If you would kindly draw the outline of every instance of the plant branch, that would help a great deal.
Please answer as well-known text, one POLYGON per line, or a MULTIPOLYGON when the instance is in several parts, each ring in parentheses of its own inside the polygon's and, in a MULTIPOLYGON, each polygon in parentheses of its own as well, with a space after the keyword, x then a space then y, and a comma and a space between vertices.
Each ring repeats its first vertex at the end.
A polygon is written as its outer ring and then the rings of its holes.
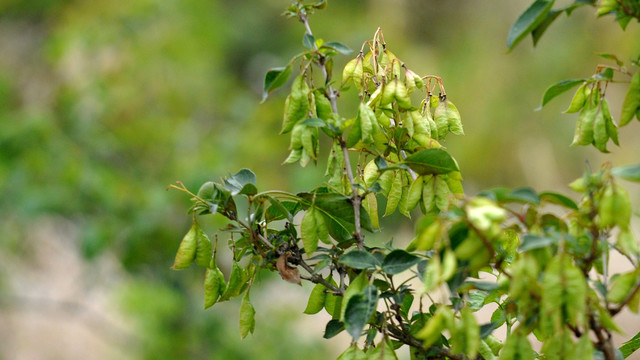
MULTIPOLYGON (((354 210, 354 215, 355 219, 354 223, 355 227, 355 232, 354 236, 359 250, 364 250, 364 238, 362 234, 360 219, 360 207, 362 199, 358 194, 358 189, 355 182, 350 160, 348 154, 348 150, 344 139, 342 136, 338 139, 343 152, 347 176, 351 186, 352 194, 352 203, 354 210)), ((331 105, 333 113, 337 114, 338 112, 336 100, 339 94, 329 83, 330 79, 330 74, 327 68, 325 58, 323 55, 319 55, 317 63, 321 70, 325 80, 326 89, 326 93, 331 105)), ((310 27, 307 14, 302 9, 298 15, 305 28, 307 34, 312 36, 313 34, 310 27)), ((314 49, 318 50, 317 46, 314 42, 314 49)))

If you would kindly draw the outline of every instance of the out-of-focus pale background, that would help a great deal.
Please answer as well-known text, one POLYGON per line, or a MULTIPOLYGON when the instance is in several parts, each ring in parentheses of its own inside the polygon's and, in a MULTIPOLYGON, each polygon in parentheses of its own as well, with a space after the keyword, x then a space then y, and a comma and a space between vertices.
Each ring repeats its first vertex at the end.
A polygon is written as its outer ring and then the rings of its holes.
MULTIPOLYGON (((299 191, 307 189, 324 173, 323 165, 302 170, 294 166, 279 166, 287 153, 288 139, 278 135, 284 92, 278 92, 264 104, 259 104, 263 75, 268 68, 284 64, 301 49, 303 29, 298 23, 279 16, 288 1, 152 0, 0 0, 0 339, 0 359, 296 359, 303 353, 307 360, 332 358, 343 349, 348 339, 321 340, 325 319, 302 315, 310 287, 298 288, 267 275, 251 294, 257 311, 256 333, 241 343, 237 330, 238 302, 223 303, 203 312, 201 269, 193 268, 178 272, 168 270, 179 241, 189 225, 187 196, 164 189, 178 179, 194 190, 203 182, 248 166, 258 174, 259 187, 299 191)), ((566 184, 581 174, 587 160, 595 168, 605 160, 617 165, 639 163, 640 124, 634 121, 620 134, 624 149, 611 147, 612 153, 605 156, 590 148, 569 148, 576 116, 561 114, 571 97, 564 94, 540 112, 534 112, 546 86, 561 80, 591 75, 601 60, 595 53, 612 52, 627 60, 640 54, 640 26, 632 22, 625 33, 609 18, 595 20, 594 11, 586 6, 555 22, 535 50, 528 39, 507 55, 505 42, 510 25, 529 4, 528 0, 365 0, 329 2, 329 8, 310 18, 316 36, 357 48, 381 26, 390 49, 417 73, 442 75, 449 97, 461 112, 467 136, 447 140, 445 145, 460 163, 468 195, 498 184, 513 187, 526 185, 569 193, 566 184)), ((396 216, 384 220, 383 240, 408 241, 413 231, 410 221, 396 216)), ((615 118, 618 114, 626 86, 611 85, 608 93, 615 118)), ((637 318, 625 313, 618 318, 633 335, 639 330, 637 318)), ((212 237, 222 221, 212 216, 204 224, 212 237)), ((638 185, 627 184, 635 205, 640 205, 638 185)), ((336 77, 349 57, 337 58, 336 77)), ((221 266, 227 274, 229 263, 220 256, 221 266)), ((353 92, 341 96, 356 101, 353 92)))

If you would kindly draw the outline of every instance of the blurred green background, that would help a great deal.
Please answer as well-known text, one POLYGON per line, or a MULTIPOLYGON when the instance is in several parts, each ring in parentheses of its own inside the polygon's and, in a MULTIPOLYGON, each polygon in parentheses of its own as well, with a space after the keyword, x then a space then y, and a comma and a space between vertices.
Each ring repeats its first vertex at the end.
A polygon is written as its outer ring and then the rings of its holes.
MULTIPOLYGON (((94 359, 296 359, 303 353, 308 360, 331 358, 341 351, 345 340, 321 340, 324 322, 302 314, 309 288, 298 289, 268 275, 251 295, 258 313, 256 334, 241 343, 237 328, 238 303, 231 302, 202 311, 202 271, 194 268, 179 272, 168 270, 179 241, 189 226, 188 197, 165 187, 179 179, 195 191, 202 182, 248 167, 257 173, 259 187, 298 191, 314 186, 324 171, 324 164, 306 169, 279 165, 287 155, 288 139, 279 133, 284 91, 276 92, 265 104, 259 104, 263 76, 268 68, 282 65, 302 49, 303 26, 280 16, 287 0, 245 1, 193 0, 1 0, 0 5, 0 283, 0 359, 69 359, 87 357, 94 359)), ((583 7, 554 23, 534 50, 528 40, 507 55, 506 44, 508 29, 530 1, 424 0, 330 1, 329 7, 310 18, 316 37, 358 48, 381 26, 390 49, 417 73, 442 75, 449 97, 460 109, 467 136, 450 139, 444 144, 459 161, 468 195, 497 185, 569 192, 565 184, 580 176, 587 160, 595 168, 608 159, 616 165, 638 163, 640 124, 634 122, 621 133, 622 148, 611 147, 612 154, 605 157, 592 148, 569 148, 576 116, 561 114, 571 98, 566 94, 536 113, 544 88, 557 81, 591 75, 599 62, 597 52, 612 52, 627 61, 640 55, 640 27, 635 22, 623 33, 611 18, 596 20, 593 8, 583 7)), ((384 222, 385 236, 403 240, 411 236, 411 222, 394 216, 384 222)), ((608 90, 614 118, 618 116, 626 86, 613 84, 608 90)), ((214 216, 204 223, 211 237, 222 223, 214 216)), ((336 79, 349 57, 337 58, 336 79)), ((356 102, 354 92, 345 92, 341 99, 356 102)), ((639 189, 629 187, 637 206, 639 189)), ((229 264, 221 259, 225 273, 229 264)))

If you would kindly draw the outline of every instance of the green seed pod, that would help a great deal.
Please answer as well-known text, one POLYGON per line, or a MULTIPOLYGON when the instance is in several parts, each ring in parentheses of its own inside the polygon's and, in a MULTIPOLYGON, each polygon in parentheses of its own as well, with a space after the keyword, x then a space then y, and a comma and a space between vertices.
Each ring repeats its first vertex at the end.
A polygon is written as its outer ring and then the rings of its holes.
POLYGON ((618 131, 617 127, 613 120, 612 116, 611 116, 609 107, 607 99, 603 99, 601 103, 601 110, 605 120, 607 134, 609 138, 611 138, 614 143, 619 146, 618 131))
POLYGON ((405 113, 402 119, 402 127, 406 129, 409 136, 409 137, 413 137, 415 132, 413 119, 411 115, 406 113, 405 113))
POLYGON ((605 148, 609 138, 607 131, 607 124, 601 108, 597 112, 594 121, 593 128, 594 146, 599 150, 604 153, 610 152, 605 148))
POLYGON ((317 160, 317 151, 318 141, 317 132, 317 128, 313 128, 304 126, 301 136, 301 140, 303 151, 307 153, 312 159, 317 160))
POLYGON ((593 134, 593 129, 595 118, 598 112, 598 108, 596 104, 591 100, 588 105, 583 108, 578 117, 573 141, 571 145, 573 146, 578 145, 590 145, 594 141, 593 134))
POLYGON ((407 90, 409 94, 413 92, 413 91, 417 89, 416 82, 412 71, 407 68, 405 68, 405 83, 407 90))
POLYGON ((307 127, 306 125, 298 124, 296 124, 293 128, 291 133, 289 150, 295 150, 300 149, 303 147, 302 142, 302 135, 305 131, 307 127))
POLYGON ((381 113, 377 116, 377 120, 378 124, 387 129, 391 126, 391 122, 388 116, 382 111, 379 112, 381 113))
POLYGON ((403 203, 402 201, 400 212, 405 216, 410 217, 410 211, 414 209, 418 204, 422 197, 423 187, 423 183, 424 179, 421 175, 417 179, 412 182, 407 192, 406 199, 403 203))
POLYGON ((301 159, 302 153, 302 148, 298 148, 300 149, 295 149, 290 151, 290 153, 286 159, 284 160, 283 164, 291 164, 297 162, 301 159))
POLYGON ((442 280, 445 281, 449 280, 455 273, 457 269, 457 260, 454 252, 449 249, 444 252, 442 264, 442 280))
POLYGON ((441 211, 447 211, 449 207, 450 203, 449 198, 450 191, 446 182, 441 176, 434 176, 435 186, 435 201, 437 208, 441 211))
POLYGON ((610 227, 615 225, 619 226, 622 230, 628 229, 631 216, 631 205, 629 196, 625 189, 616 185, 610 185, 604 190, 598 210, 599 220, 599 225, 602 227, 610 227))
POLYGON ((404 83, 400 81, 397 78, 392 81, 396 83, 395 88, 394 96, 397 102, 398 106, 405 109, 411 109, 412 105, 410 97, 409 97, 407 89, 404 83))
POLYGON ((404 177, 402 171, 394 171, 395 175, 388 195, 387 196, 387 203, 384 216, 388 216, 394 212, 398 206, 402 197, 403 190, 404 184, 404 177))
POLYGON ((312 159, 311 154, 310 154, 303 148, 301 153, 301 157, 299 163, 301 167, 305 167, 309 164, 312 159))
POLYGON ((415 110, 408 113, 411 116, 415 133, 418 134, 422 134, 430 136, 431 132, 430 124, 426 118, 421 115, 419 111, 415 110))
POLYGON ((328 121, 331 117, 333 111, 329 99, 325 96, 323 92, 316 90, 314 93, 316 111, 317 117, 323 120, 328 121))
POLYGON ((359 55, 358 57, 351 59, 345 66, 342 73, 342 83, 344 84, 348 82, 353 76, 358 62, 361 62, 361 59, 359 55))
POLYGON ((363 63, 363 71, 368 73, 369 74, 373 74, 374 72, 373 66, 372 63, 372 54, 373 53, 369 52, 364 56, 362 63, 363 63))
POLYGON ((196 237, 197 244, 196 247, 196 256, 195 260, 197 265, 207 268, 210 266, 212 258, 212 245, 210 240, 208 237, 200 227, 201 226, 197 226, 196 237))
POLYGON ((427 213, 431 212, 435 206, 435 179, 433 175, 425 175, 423 182, 423 190, 422 197, 424 208, 427 213))
POLYGON ((198 224, 194 221, 190 229, 187 233, 183 238, 180 244, 175 258, 174 263, 171 269, 176 270, 184 269, 189 267, 194 261, 196 256, 197 242, 197 233, 199 228, 198 224))
POLYGON ((367 188, 373 185, 373 184, 378 178, 379 177, 378 168, 374 160, 372 160, 368 162, 363 171, 363 179, 364 183, 367 188))
POLYGON ((364 103, 360 103, 359 109, 358 116, 360 122, 361 132, 361 138, 363 143, 367 144, 371 144, 374 142, 373 137, 378 129, 377 120, 373 111, 368 105, 364 103))
POLYGON ((462 126, 461 119, 459 112, 454 104, 447 100, 443 102, 445 102, 447 107, 447 112, 448 130, 452 133, 456 135, 464 135, 462 126))
POLYGON ((204 286, 204 297, 205 301, 204 308, 206 309, 210 307, 215 304, 223 291, 226 287, 224 276, 218 267, 214 265, 214 268, 207 268, 205 275, 204 286))
POLYGON ((435 110, 433 119, 436 125, 437 131, 437 139, 442 139, 448 134, 449 130, 449 119, 448 121, 449 113, 445 101, 440 101, 435 110))
POLYGON ((439 139, 438 127, 433 118, 433 116, 430 110, 428 109, 427 109, 424 115, 424 116, 427 121, 429 125, 430 131, 430 136, 435 139, 439 139))
POLYGON ((287 98, 285 102, 285 106, 283 122, 281 134, 289 133, 297 123, 307 117, 308 109, 309 111, 308 87, 304 79, 304 76, 301 75, 294 80, 291 93, 287 98))
POLYGON ((394 80, 390 81, 387 83, 382 85, 383 87, 382 93, 380 101, 380 106, 384 106, 391 103, 394 99, 395 94, 398 81, 394 79, 394 80))
POLYGON ((580 111, 584 106, 589 95, 591 91, 585 82, 584 84, 579 87, 574 95, 569 107, 564 113, 574 113, 580 111))

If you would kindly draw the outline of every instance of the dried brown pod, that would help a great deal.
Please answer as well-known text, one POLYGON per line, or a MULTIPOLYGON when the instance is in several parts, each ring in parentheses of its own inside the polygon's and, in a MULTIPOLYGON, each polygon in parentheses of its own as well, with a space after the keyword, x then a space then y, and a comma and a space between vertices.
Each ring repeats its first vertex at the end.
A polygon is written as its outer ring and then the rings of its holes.
POLYGON ((293 267, 288 264, 287 260, 291 255, 288 253, 284 253, 277 259, 276 266, 279 273, 284 280, 301 286, 301 280, 298 268, 297 267, 293 267))

